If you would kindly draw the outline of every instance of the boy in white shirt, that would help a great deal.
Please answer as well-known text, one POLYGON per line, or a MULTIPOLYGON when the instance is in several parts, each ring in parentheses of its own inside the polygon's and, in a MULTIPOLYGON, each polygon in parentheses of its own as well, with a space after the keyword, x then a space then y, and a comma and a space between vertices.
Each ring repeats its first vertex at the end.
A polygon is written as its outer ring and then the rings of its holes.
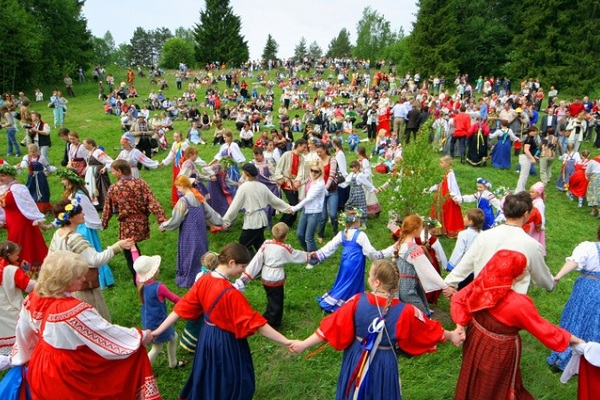
MULTIPOLYGON (((471 245, 475 240, 481 231, 485 220, 485 216, 482 210, 478 208, 471 208, 466 213, 464 217, 464 222, 466 229, 458 233, 457 241, 449 261, 446 268, 448 271, 452 271, 454 268, 461 260, 471 245)), ((471 272, 469 276, 459 283, 458 288, 460 290, 473 280, 474 276, 471 272)))

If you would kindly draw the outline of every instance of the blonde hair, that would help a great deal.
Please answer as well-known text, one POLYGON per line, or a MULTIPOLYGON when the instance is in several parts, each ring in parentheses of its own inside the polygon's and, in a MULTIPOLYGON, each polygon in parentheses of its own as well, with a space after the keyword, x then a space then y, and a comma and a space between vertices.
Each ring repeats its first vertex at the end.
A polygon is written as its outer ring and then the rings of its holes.
POLYGON ((315 168, 319 169, 320 173, 318 179, 324 179, 323 174, 324 176, 324 167, 322 163, 318 161, 313 162, 315 163, 310 164, 309 168, 315 168))
POLYGON ((86 274, 89 268, 86 261, 78 254, 68 251, 57 251, 49 254, 45 259, 40 269, 39 277, 35 285, 35 291, 41 297, 57 297, 65 292, 73 280, 86 274))
POLYGON ((398 290, 399 280, 399 272, 398 268, 391 260, 385 259, 381 259, 373 262, 371 266, 371 270, 373 273, 373 277, 379 280, 386 291, 394 293, 398 290))
POLYGON ((288 225, 282 222, 279 222, 273 226, 271 231, 272 231, 273 238, 278 241, 283 241, 287 237, 289 229, 288 225))
POLYGON ((447 155, 446 155, 442 157, 441 156, 440 161, 445 162, 448 166, 452 166, 453 160, 451 156, 447 155))
POLYGON ((218 254, 214 252, 210 251, 209 251, 202 256, 200 260, 202 266, 212 271, 218 266, 218 254))

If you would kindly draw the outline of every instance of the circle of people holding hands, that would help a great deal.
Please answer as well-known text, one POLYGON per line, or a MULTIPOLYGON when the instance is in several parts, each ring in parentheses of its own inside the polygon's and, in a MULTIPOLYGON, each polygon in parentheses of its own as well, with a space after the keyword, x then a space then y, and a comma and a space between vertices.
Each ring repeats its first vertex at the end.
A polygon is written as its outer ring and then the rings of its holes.
MULTIPOLYGON (((597 191, 600 186, 600 162, 577 150, 588 129, 572 126, 564 140, 546 129, 540 142, 535 123, 516 134, 507 115, 498 115, 499 128, 489 135, 490 118, 477 117, 473 126, 466 107, 473 103, 466 97, 453 118, 452 135, 441 106, 432 128, 432 145, 448 154, 439 159, 445 176, 440 184, 426 190, 436 193, 429 218, 412 215, 388 223, 395 242, 383 251, 373 248, 366 233, 368 218, 383 211, 376 195, 388 186, 375 187, 367 148, 349 140, 356 128, 348 128, 348 145, 359 157, 347 165, 341 131, 349 116, 315 117, 301 139, 293 139, 292 122, 253 142, 252 121, 241 121, 239 139, 218 124, 213 144, 219 146, 213 160, 204 163, 193 144, 205 143, 194 120, 187 135, 175 130, 170 150, 165 136, 172 126, 160 124, 164 134, 159 138, 141 111, 120 139, 121 151, 114 160, 90 137, 80 142, 78 133, 62 128, 58 135, 65 140, 64 168, 56 171, 65 189, 62 200, 51 206, 47 174, 57 170, 48 163, 49 125, 41 121, 29 130, 28 153, 16 169, 3 159, 0 168, 0 221, 8 232, 8 240, 0 244, 2 324, 0 331, 0 367, 13 367, 2 383, 20 385, 23 366, 28 365, 25 380, 33 398, 112 397, 155 399, 161 398, 151 368, 166 342, 170 368, 184 368, 189 361, 177 359, 177 343, 195 353, 190 374, 179 398, 251 399, 255 388, 253 363, 247 338, 257 332, 297 353, 324 342, 344 352, 336 395, 336 399, 401 399, 397 351, 413 356, 434 352, 439 343, 462 345, 463 359, 455 393, 455 399, 532 398, 522 383, 520 368, 521 344, 519 330, 525 329, 552 351, 547 363, 567 377, 578 373, 598 385, 597 343, 600 327, 590 294, 600 293, 600 228, 596 240, 581 243, 554 277, 545 263, 545 191, 550 181, 552 160, 561 152, 564 164, 557 186, 582 206, 584 196, 598 217, 597 191), (305 264, 309 270, 341 249, 340 265, 331 289, 316 299, 326 315, 312 335, 302 341, 289 339, 277 330, 282 325, 285 294, 285 264, 305 264), (115 285, 108 261, 122 252, 141 300, 142 329, 114 326, 101 289, 115 285), (501 196, 485 178, 476 179, 476 193, 462 196, 452 168, 453 155, 477 167, 490 160, 495 168, 509 168, 513 142, 520 143, 520 174, 515 192, 501 196), (189 290, 181 299, 159 280, 161 257, 142 255, 139 244, 150 237, 149 214, 154 214, 162 231, 179 230, 175 284, 189 290), (542 318, 527 293, 530 283, 550 291, 569 271, 581 270, 558 327, 542 318), (173 164, 172 216, 169 219, 139 171, 173 164), (209 251, 209 235, 231 227, 241 213, 243 221, 238 243, 229 243, 217 254, 209 251), (263 315, 253 309, 242 293, 259 274, 268 300, 263 315), (430 316, 441 293, 450 299, 454 330, 446 330, 430 316), (104 250, 97 232, 107 226, 114 215, 119 225, 119 240, 104 250), (457 240, 449 261, 437 238, 441 234, 457 240), (539 161, 541 181, 525 189, 531 169, 539 161), (301 251, 286 243, 289 229, 295 225, 301 251), (153 150, 164 145, 169 151, 161 162, 152 159, 153 150), (48 247, 39 230, 56 229, 48 247), (173 325, 180 317, 187 321, 180 338, 173 325), (26 186, 15 180, 21 168, 29 172, 26 186), (247 162, 240 146, 252 147, 253 162, 247 162), (334 238, 319 248, 329 224, 334 238), (463 217, 461 203, 477 203, 463 217), (488 158, 488 139, 499 138, 488 158), (54 214, 53 224, 45 224, 45 211, 54 214), (165 298, 176 304, 168 315, 165 298), (265 240, 266 227, 271 227, 272 239, 265 240), (371 262, 365 291, 367 260, 371 262), (494 371, 488 375, 476 374, 483 369, 494 371), (110 185, 109 170, 117 181, 110 185), (94 366, 94 376, 85 373, 94 366), (24 301, 20 292, 30 293, 24 301)), ((364 126, 374 144, 370 155, 384 155, 390 172, 401 159, 401 128, 405 128, 405 146, 418 130, 408 117, 397 117, 385 91, 370 110, 387 103, 387 116, 377 122, 368 115, 364 126)), ((546 125, 565 122, 550 108, 546 125)), ((524 114, 508 100, 502 103, 508 114, 524 114)), ((411 106, 421 113, 429 97, 423 96, 411 106)))

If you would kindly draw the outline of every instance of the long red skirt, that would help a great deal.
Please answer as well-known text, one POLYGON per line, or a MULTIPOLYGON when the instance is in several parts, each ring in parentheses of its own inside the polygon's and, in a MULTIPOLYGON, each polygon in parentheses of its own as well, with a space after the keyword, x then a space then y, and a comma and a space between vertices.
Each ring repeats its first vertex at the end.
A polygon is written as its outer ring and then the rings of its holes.
POLYGON ((521 348, 521 339, 516 328, 505 326, 484 310, 476 313, 468 327, 467 338, 463 345, 463 359, 455 393, 455 400, 488 400, 492 399, 513 400, 534 400, 534 398, 523 386, 520 368, 521 348))
POLYGON ((161 398, 146 351, 145 347, 141 346, 137 351, 125 359, 117 360, 108 360, 98 355, 86 346, 71 350, 56 349, 41 339, 35 348, 30 361, 27 378, 33 399, 75 399, 98 400, 120 399, 143 400, 160 400, 161 398))

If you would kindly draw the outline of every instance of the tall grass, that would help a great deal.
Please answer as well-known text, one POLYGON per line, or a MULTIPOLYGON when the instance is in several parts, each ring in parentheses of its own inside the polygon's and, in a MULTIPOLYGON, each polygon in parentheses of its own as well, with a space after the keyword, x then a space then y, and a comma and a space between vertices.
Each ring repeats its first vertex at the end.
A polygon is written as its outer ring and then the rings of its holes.
MULTIPOLYGON (((287 350, 255 334, 250 340, 256 372, 256 399, 330 399, 334 397, 342 354, 329 347, 311 359, 290 354, 287 350)), ((315 330, 323 316, 315 299, 330 288, 336 275, 339 262, 339 254, 310 271, 301 266, 291 265, 287 267, 286 299, 282 332, 290 338, 305 338, 315 330)), ((461 349, 445 344, 440 345, 436 353, 410 359, 399 358, 404 399, 452 399, 461 361, 461 349)), ((553 273, 557 272, 574 247, 581 241, 595 239, 597 221, 588 215, 588 208, 579 209, 551 185, 547 190, 546 208, 547 226, 547 263, 553 273)), ((81 138, 92 137, 114 158, 118 155, 121 130, 118 116, 105 115, 93 80, 83 84, 75 83, 76 98, 70 98, 65 126, 78 132, 81 138)), ((537 399, 571 399, 576 397, 576 379, 566 385, 559 384, 559 376, 550 372, 544 359, 550 352, 527 333, 521 333, 524 340, 522 368, 525 385, 537 399)), ((116 286, 104 292, 114 323, 129 326, 140 326, 139 302, 123 257, 118 256, 110 264, 116 279, 116 286)), ((178 232, 159 233, 155 219, 151 216, 152 226, 151 239, 140 244, 142 254, 160 254, 163 258, 160 280, 181 296, 186 292, 174 285, 178 232)), ((477 177, 482 176, 497 186, 515 187, 518 175, 512 170, 506 171, 455 164, 454 168, 463 193, 475 193, 477 177)), ((542 315, 554 323, 558 323, 562 309, 570 293, 576 274, 571 274, 563 279, 556 290, 551 293, 532 287, 530 293, 542 315)), ((162 354, 154 366, 161 393, 165 399, 176 399, 190 372, 190 367, 183 369, 169 369, 166 354, 162 354)), ((142 175, 169 214, 172 170, 165 168, 151 171, 142 171, 142 175)), ((384 248, 392 243, 385 216, 388 210, 383 211, 381 218, 369 221, 367 233, 375 248, 384 248)), ((209 236, 210 249, 218 252, 226 243, 237 241, 241 227, 241 217, 229 231, 209 236)), ((253 307, 262 312, 266 304, 265 294, 259 283, 251 283, 245 292, 253 307)), ((54 129, 52 136, 51 163, 58 165, 63 153, 63 146, 54 129)), ((108 229, 100 233, 102 242, 107 245, 117 240, 117 221, 113 218, 108 229)), ((143 99, 153 87, 148 79, 138 77, 134 83, 143 99)), ((57 176, 49 176, 53 203, 59 199, 62 189, 57 176)), ((42 112, 43 120, 52 124, 52 111, 43 103, 33 103, 32 109, 42 112)), ((199 145, 200 157, 207 161, 212 159, 218 147, 199 145)), ((173 73, 168 74, 171 85, 166 96, 182 95, 175 87, 173 73)), ((450 307, 443 297, 435 316, 444 316, 450 307)), ((449 256, 454 245, 453 241, 444 238, 440 241, 449 256)), ((379 195, 382 204, 389 204, 393 191, 389 190, 379 195)), ((125 79, 125 70, 111 70, 117 83, 125 79)), ((189 125, 184 121, 175 121, 175 128, 186 134, 189 125)), ((288 240, 295 248, 300 247, 292 229, 288 240)), ((381 185, 389 177, 375 174, 375 185, 381 185)), ((206 141, 211 143, 212 131, 202 133, 206 141)), ((559 172, 560 162, 554 162, 554 177, 559 172)), ((192 358, 182 350, 178 350, 180 358, 192 358)), ((202 100, 206 86, 196 91, 202 100)), ((252 156, 250 149, 243 149, 249 161, 252 156)), ((331 229, 328 225, 325 240, 331 238, 331 229)), ((276 88, 276 107, 278 107, 280 90, 276 88)), ((433 151, 423 157, 439 158, 433 151)), ((163 152, 154 157, 161 160, 167 155, 163 152)), ((53 88, 42 88, 47 97, 53 88)), ((180 333, 184 323, 180 321, 176 327, 180 333)), ((533 184, 537 178, 531 176, 528 184, 533 184)), ((225 124, 235 132, 234 123, 225 124)), ((25 183, 26 177, 24 173, 18 178, 25 183)), ((348 154, 349 161, 357 157, 353 154, 348 154)), ((44 234, 49 241, 53 232, 44 234)), ((424 197, 423 202, 429 202, 431 197, 424 197)), ((246 79, 252 88, 253 79, 246 79)), ((224 81, 218 85, 223 91, 224 81)), ((33 93, 27 93, 33 101, 33 93)))

